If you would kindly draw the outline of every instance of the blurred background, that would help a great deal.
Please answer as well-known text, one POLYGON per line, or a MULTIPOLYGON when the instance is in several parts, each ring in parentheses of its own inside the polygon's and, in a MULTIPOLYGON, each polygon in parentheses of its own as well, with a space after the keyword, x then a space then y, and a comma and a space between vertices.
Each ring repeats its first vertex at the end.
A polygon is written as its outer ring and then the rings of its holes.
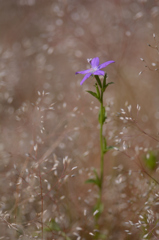
MULTIPOLYGON (((75 180, 70 178, 69 183, 58 191, 60 199, 62 193, 67 195, 66 199, 75 202, 79 198, 84 198, 89 188, 83 183, 91 173, 91 166, 99 168, 99 148, 98 103, 85 90, 93 90, 94 78, 89 78, 81 87, 80 85, 83 75, 75 75, 76 71, 84 70, 90 67, 86 59, 100 57, 100 63, 110 60, 114 60, 116 64, 111 64, 105 69, 108 74, 108 80, 116 83, 108 88, 105 98, 108 114, 108 119, 104 130, 107 137, 109 145, 115 145, 124 151, 131 144, 131 150, 129 156, 111 152, 106 156, 105 173, 107 179, 114 169, 120 165, 120 175, 125 166, 125 173, 129 167, 136 168, 129 160, 141 150, 158 147, 159 117, 159 110, 158 106, 159 98, 158 92, 159 88, 159 52, 158 48, 159 36, 159 0, 154 0, 15 0, 0 0, 0 140, 0 179, 2 214, 2 227, 0 231, 0 237, 7 239, 18 239, 22 233, 22 239, 28 239, 26 234, 35 235, 34 227, 25 232, 23 222, 28 223, 37 217, 37 213, 41 211, 34 206, 30 206, 30 195, 24 196, 24 188, 26 193, 26 189, 22 184, 27 175, 30 180, 36 172, 34 168, 37 163, 43 167, 38 176, 43 175, 44 167, 51 169, 51 161, 62 163, 62 159, 68 156, 71 160, 70 167, 78 166, 75 180), (138 126, 127 128, 127 123, 120 119, 122 114, 121 107, 131 119, 137 119, 138 126), (15 229, 9 230, 8 223, 23 224, 22 229, 18 235, 15 229), (137 104, 142 107, 138 112, 137 104), (34 212, 33 216, 29 215, 30 211, 34 212), (153 137, 148 138, 147 133, 153 137), (46 159, 50 161, 47 166, 46 159), (8 216, 13 220, 8 221, 8 216)), ((82 219, 84 199, 82 203, 78 203, 74 206, 79 213, 65 219, 65 232, 73 232, 70 226, 75 226, 71 223, 75 221, 78 227, 80 221, 84 224, 82 219)), ((122 234, 123 230, 114 223, 115 227, 111 226, 111 233, 108 239, 117 239, 114 230, 115 228, 119 239, 131 239, 122 234)), ((54 235, 50 237, 49 233, 45 239, 67 239, 54 235)), ((105 193, 108 200, 116 199, 116 195, 105 193)), ((121 209, 118 209, 113 220, 120 222, 118 215, 121 209)), ((33 184, 28 183, 33 192, 39 183, 33 184)), ((48 182, 53 182, 52 176, 45 173, 48 182)), ((91 223, 87 227, 84 233, 87 237, 91 223)), ((52 209, 52 200, 48 200, 47 205, 52 209)), ((55 218, 47 214, 46 221, 55 218)), ((126 215, 122 215, 125 222, 126 215)), ((63 167, 59 169, 60 175, 63 167)), ((117 178, 119 174, 113 173, 117 178)))

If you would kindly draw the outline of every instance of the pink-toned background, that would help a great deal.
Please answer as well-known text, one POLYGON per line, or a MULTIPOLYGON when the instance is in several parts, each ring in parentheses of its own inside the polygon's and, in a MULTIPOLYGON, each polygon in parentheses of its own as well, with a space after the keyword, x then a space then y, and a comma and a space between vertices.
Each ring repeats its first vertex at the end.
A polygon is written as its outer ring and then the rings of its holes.
MULTIPOLYGON (((151 0, 68 0, 6 0, 0 2, 0 154, 1 202, 7 202, 11 195, 18 191, 15 186, 17 179, 12 171, 18 168, 19 175, 22 169, 30 166, 26 157, 34 151, 38 142, 37 159, 42 161, 44 156, 50 158, 54 152, 61 163, 63 157, 68 156, 72 159, 71 166, 77 165, 84 171, 92 166, 99 167, 99 147, 98 124, 97 118, 98 114, 98 103, 84 90, 93 89, 93 81, 91 77, 80 87, 81 75, 75 75, 76 71, 84 70, 88 67, 87 58, 99 57, 101 63, 112 59, 116 63, 109 65, 106 70, 108 74, 108 80, 115 82, 108 89, 105 99, 108 111, 108 123, 105 127, 105 134, 109 136, 108 141, 112 146, 125 125, 119 120, 121 108, 126 109, 128 105, 132 105, 132 116, 137 118, 137 103, 141 106, 138 120, 141 128, 156 137, 159 130, 159 110, 158 106, 159 98, 159 71, 154 70, 159 68, 159 51, 155 48, 159 41, 159 1, 151 0), (39 96, 37 91, 48 93, 40 103, 36 102, 39 96), (37 106, 48 110, 39 113, 37 106), (54 110, 48 108, 53 103, 54 110), (44 123, 40 122, 43 115, 44 123), (9 183, 13 186, 11 190, 9 183)), ((125 156, 120 154, 115 158, 116 153, 110 153, 106 158, 106 172, 112 171, 112 167, 116 164, 131 165, 125 156)), ((130 135, 133 150, 137 146, 150 147, 156 147, 155 143, 150 139, 140 137, 139 140, 135 134, 135 139, 130 135)), ((86 187, 84 183, 87 177, 85 173, 76 180, 79 191, 84 193, 86 187)), ((78 194, 77 188, 70 181, 69 187, 78 194)), ((118 147, 122 147, 124 139, 118 147)), ((14 201, 10 204, 12 209, 14 201)), ((136 132, 132 129, 131 134, 136 132)), ((135 150, 131 151, 133 156, 135 150)))

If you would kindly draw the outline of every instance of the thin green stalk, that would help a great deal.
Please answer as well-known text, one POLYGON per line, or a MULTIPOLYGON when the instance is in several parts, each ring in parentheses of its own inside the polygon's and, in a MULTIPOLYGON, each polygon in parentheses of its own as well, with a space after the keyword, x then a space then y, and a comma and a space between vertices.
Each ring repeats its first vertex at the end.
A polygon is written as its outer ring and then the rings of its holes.
MULTIPOLYGON (((100 149, 101 153, 99 154, 101 154, 100 165, 100 174, 99 178, 100 182, 99 187, 99 193, 98 204, 97 202, 98 209, 100 213, 98 217, 96 218, 95 219, 95 223, 96 221, 95 225, 96 229, 99 229, 98 219, 99 219, 102 209, 102 190, 103 184, 104 168, 104 159, 103 142, 103 126, 104 122, 103 122, 105 111, 102 109, 104 109, 103 104, 103 89, 101 88, 100 102, 101 102, 99 119, 100 127, 100 149)), ((98 239, 99 235, 99 232, 97 232, 95 236, 95 239, 98 239)))
MULTIPOLYGON (((107 75, 105 74, 103 81, 102 83, 99 77, 95 75, 96 82, 95 86, 96 90, 96 92, 90 91, 86 91, 89 93, 94 97, 100 102, 99 120, 100 128, 100 171, 99 175, 95 169, 94 170, 95 178, 88 179, 86 182, 87 183, 92 183, 97 185, 98 187, 99 193, 97 202, 94 209, 95 209, 95 216, 94 214, 95 220, 95 228, 99 230, 99 219, 103 211, 102 196, 103 187, 104 173, 104 154, 105 154, 110 150, 112 149, 112 146, 107 146, 107 141, 106 137, 103 136, 103 125, 107 117, 105 108, 103 105, 103 95, 108 86, 114 82, 111 82, 107 84, 106 81, 107 75)), ((100 235, 101 235, 99 231, 97 231, 94 237, 94 239, 99 239, 100 235)))
POLYGON ((101 105, 100 120, 100 142, 101 154, 100 169, 101 173, 100 171, 100 182, 101 180, 100 189, 100 201, 101 203, 102 193, 103 177, 104 165, 104 159, 103 144, 103 116, 104 118, 103 113, 103 92, 101 88, 101 105))

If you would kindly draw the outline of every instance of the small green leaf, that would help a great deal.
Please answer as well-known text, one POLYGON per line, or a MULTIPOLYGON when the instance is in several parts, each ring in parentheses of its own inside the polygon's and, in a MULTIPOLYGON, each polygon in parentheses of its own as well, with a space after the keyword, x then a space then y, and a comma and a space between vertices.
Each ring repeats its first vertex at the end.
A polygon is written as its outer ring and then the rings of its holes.
POLYGON ((110 84, 114 84, 114 82, 110 82, 106 84, 104 88, 104 92, 105 90, 110 84))
POLYGON ((103 240, 107 239, 107 235, 103 233, 100 233, 98 239, 102 239, 100 240, 105 239, 103 240))
POLYGON ((94 171, 95 177, 96 178, 91 178, 85 181, 85 183, 91 183, 97 185, 100 189, 101 185, 101 182, 97 172, 95 168, 93 171, 94 171))
POLYGON ((101 120, 101 107, 100 109, 98 119, 100 124, 102 122, 103 125, 104 123, 107 118, 107 114, 105 110, 105 108, 103 105, 102 112, 103 110, 102 115, 103 116, 101 120))
POLYGON ((105 112, 105 107, 103 107, 103 116, 102 123, 104 123, 107 117, 106 110, 105 112))
POLYGON ((67 240, 72 240, 63 232, 61 232, 61 235, 67 240))
POLYGON ((97 172, 95 168, 93 170, 97 181, 98 179, 99 181, 99 177, 97 172))
POLYGON ((86 91, 89 93, 100 101, 100 99, 97 94, 97 93, 90 91, 86 91))
POLYGON ((110 82, 105 85, 107 86, 111 84, 114 84, 114 82, 110 82))
POLYGON ((107 148, 107 142, 105 137, 103 137, 103 150, 104 154, 107 148))
POLYGON ((56 232, 61 231, 61 229, 58 223, 57 224, 53 218, 48 224, 48 226, 43 229, 48 232, 54 231, 58 231, 56 232))
POLYGON ((115 148, 113 146, 109 146, 104 149, 104 153, 106 153, 110 150, 115 148))
POLYGON ((107 142, 105 137, 103 137, 103 152, 104 154, 110 150, 115 148, 112 146, 107 146, 107 142))
POLYGON ((61 237, 62 236, 67 240, 71 240, 66 234, 66 233, 62 231, 58 223, 53 219, 46 225, 48 226, 44 228, 44 231, 49 232, 55 231, 60 233, 61 237))
POLYGON ((103 85, 103 89, 106 89, 106 84, 107 74, 104 75, 103 85))
POLYGON ((100 93, 97 83, 95 85, 98 98, 99 100, 100 98, 100 93))
POLYGON ((109 146, 108 145, 107 150, 111 150, 114 149, 114 146, 109 146))
POLYGON ((104 205, 100 202, 98 201, 96 205, 94 207, 94 212, 97 211, 99 212, 95 215, 96 220, 97 219, 98 219, 103 211, 104 209, 104 205))
POLYGON ((144 160, 146 167, 150 169, 151 170, 155 170, 155 169, 157 165, 157 157, 155 153, 156 152, 150 151, 149 151, 144 158, 144 160))
POLYGON ((95 179, 91 178, 93 179, 88 179, 84 182, 87 183, 91 183, 96 184, 96 179, 95 179))
POLYGON ((101 89, 102 87, 101 81, 98 75, 94 75, 98 84, 100 87, 101 89))
POLYGON ((90 91, 86 91, 89 93, 93 96, 97 98, 98 98, 97 93, 90 91))
POLYGON ((94 184, 98 186, 100 189, 100 181, 99 181, 95 179, 89 179, 85 181, 85 183, 89 183, 94 184))

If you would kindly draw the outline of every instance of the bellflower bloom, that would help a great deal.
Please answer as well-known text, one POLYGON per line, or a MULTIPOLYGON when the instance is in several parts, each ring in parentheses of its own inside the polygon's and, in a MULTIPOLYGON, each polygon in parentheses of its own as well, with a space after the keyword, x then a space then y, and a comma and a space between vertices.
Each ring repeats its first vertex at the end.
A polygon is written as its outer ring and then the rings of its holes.
POLYGON ((80 85, 82 85, 86 79, 90 77, 92 75, 100 75, 104 76, 105 74, 105 72, 99 69, 105 68, 108 65, 112 63, 114 63, 114 61, 108 61, 100 65, 99 64, 99 58, 97 57, 89 61, 91 65, 91 68, 83 71, 76 72, 76 74, 86 74, 80 83, 80 85))

